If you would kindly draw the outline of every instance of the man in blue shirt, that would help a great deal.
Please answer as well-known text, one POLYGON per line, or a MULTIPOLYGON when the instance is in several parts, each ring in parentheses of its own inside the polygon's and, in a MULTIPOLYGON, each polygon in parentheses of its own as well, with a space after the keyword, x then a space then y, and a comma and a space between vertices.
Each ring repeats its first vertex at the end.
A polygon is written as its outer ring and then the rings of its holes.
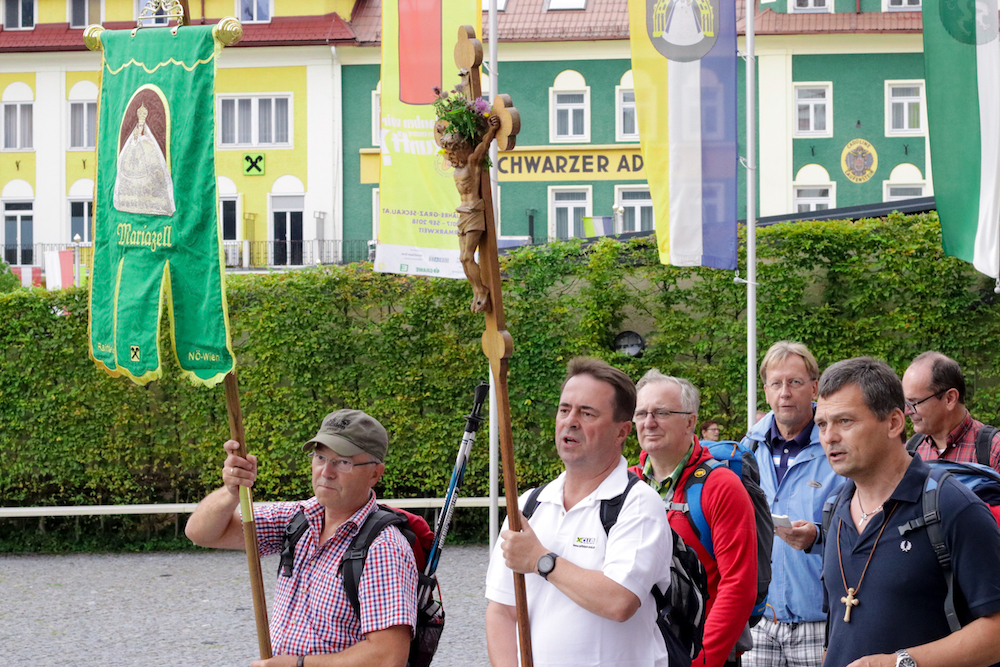
POLYGON ((806 553, 817 541, 824 502, 844 481, 832 471, 822 450, 813 420, 813 413, 819 375, 818 364, 806 346, 798 342, 780 341, 769 349, 760 365, 760 374, 771 411, 754 425, 742 442, 754 452, 760 470, 761 486, 768 498, 772 514, 788 516, 792 523, 792 528, 776 526, 772 554, 772 577, 764 619, 751 631, 755 648, 742 658, 746 667, 819 667, 823 660, 826 614, 822 607, 821 552, 806 553))
POLYGON ((828 649, 824 665, 830 667, 984 667, 1000 662, 1000 570, 995 566, 1000 549, 1000 530, 985 504, 952 477, 936 486, 943 539, 951 557, 956 589, 956 605, 965 627, 951 634, 945 613, 946 581, 924 525, 912 523, 923 516, 923 493, 930 468, 917 456, 910 458, 900 437, 905 427, 903 387, 895 373, 884 363, 866 356, 834 363, 821 377, 815 420, 824 450, 834 471, 850 479, 825 536, 824 583, 830 609, 828 649))

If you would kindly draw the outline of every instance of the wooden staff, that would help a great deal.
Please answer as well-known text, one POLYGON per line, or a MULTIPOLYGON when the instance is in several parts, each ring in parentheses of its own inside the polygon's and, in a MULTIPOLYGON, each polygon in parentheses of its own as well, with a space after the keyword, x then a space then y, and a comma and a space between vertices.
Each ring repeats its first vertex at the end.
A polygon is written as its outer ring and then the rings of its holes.
MULTIPOLYGON (((482 349, 489 360, 497 399, 497 417, 509 528, 514 531, 521 531, 521 517, 518 511, 518 498, 507 380, 509 358, 513 350, 513 341, 505 326, 493 200, 489 176, 480 179, 480 193, 485 205, 486 230, 481 236, 478 252, 482 280, 489 290, 490 304, 485 313, 485 329, 482 339, 482 349)), ((473 101, 481 95, 480 66, 483 59, 482 45, 472 26, 465 25, 459 28, 454 55, 456 64, 462 73, 468 72, 464 94, 473 101)), ((514 572, 514 585, 521 667, 531 667, 533 663, 524 574, 514 572)), ((494 98, 492 110, 500 119, 501 125, 496 137, 500 151, 514 148, 516 134, 520 128, 519 114, 507 95, 499 95, 494 98)))
MULTIPOLYGON (((251 489, 241 485, 239 489, 243 531, 254 606, 260 656, 263 661, 272 657, 265 592, 257 543, 257 532, 253 517, 252 496, 251 489)), ((238 456, 245 458, 247 453, 236 371, 234 370, 225 376, 224 383, 231 439, 239 443, 238 456)))

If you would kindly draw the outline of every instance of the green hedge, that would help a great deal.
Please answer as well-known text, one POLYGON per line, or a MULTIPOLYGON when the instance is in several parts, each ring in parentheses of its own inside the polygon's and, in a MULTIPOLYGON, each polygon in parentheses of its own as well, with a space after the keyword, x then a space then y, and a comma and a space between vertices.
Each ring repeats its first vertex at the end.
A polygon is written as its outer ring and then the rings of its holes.
MULTIPOLYGON (((415 278, 373 273, 368 263, 258 276, 230 276, 228 292, 249 450, 263 460, 256 495, 261 501, 309 496, 308 466, 300 448, 327 412, 342 407, 364 408, 388 426, 391 442, 387 471, 379 493, 384 497, 435 497, 445 491, 474 386, 488 375, 480 344, 483 317, 469 313, 470 291, 465 281, 415 278)), ((87 355, 87 292, 78 289, 54 292, 20 290, 0 295, 0 503, 6 506, 194 502, 217 485, 228 428, 222 388, 198 388, 180 379, 173 363, 166 363, 166 378, 142 388, 99 372, 87 355)), ((660 266, 651 238, 625 243, 604 239, 589 247, 567 242, 522 249, 503 258, 506 315, 514 343, 509 379, 519 485, 535 485, 561 469, 552 444, 554 407, 567 360, 585 353, 608 359, 636 378, 651 367, 689 378, 702 390, 701 418, 718 418, 725 436, 738 438, 745 430, 746 377, 745 286, 734 282, 732 272, 660 266), (636 360, 612 352, 612 340, 623 327, 639 331, 648 338, 645 355, 636 360)), ((788 223, 758 230, 758 354, 778 339, 802 340, 824 365, 861 353, 883 358, 901 372, 915 354, 933 347, 960 360, 972 390, 970 408, 978 418, 996 423, 1000 407, 1000 357, 995 351, 1000 329, 992 282, 964 263, 942 255, 938 221, 933 214, 854 222, 788 223)), ((488 493, 486 430, 473 450, 464 495, 488 493)), ((172 360, 168 335, 160 343, 172 360)), ((627 452, 638 451, 633 437, 627 452)))

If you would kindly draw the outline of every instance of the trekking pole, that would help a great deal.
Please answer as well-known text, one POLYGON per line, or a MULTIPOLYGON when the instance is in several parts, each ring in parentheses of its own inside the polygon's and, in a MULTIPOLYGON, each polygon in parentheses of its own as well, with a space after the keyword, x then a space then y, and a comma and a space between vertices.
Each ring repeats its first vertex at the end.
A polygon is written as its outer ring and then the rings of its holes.
POLYGON ((466 417, 467 421, 464 434, 460 446, 444 503, 444 509, 439 518, 435 530, 435 536, 428 556, 424 574, 431 577, 436 571, 441 551, 441 547, 447 534, 458 498, 458 488, 462 483, 471 448, 479 428, 484 419, 480 416, 482 408, 489 394, 489 384, 484 382, 477 386, 474 393, 474 404, 471 412, 466 417))

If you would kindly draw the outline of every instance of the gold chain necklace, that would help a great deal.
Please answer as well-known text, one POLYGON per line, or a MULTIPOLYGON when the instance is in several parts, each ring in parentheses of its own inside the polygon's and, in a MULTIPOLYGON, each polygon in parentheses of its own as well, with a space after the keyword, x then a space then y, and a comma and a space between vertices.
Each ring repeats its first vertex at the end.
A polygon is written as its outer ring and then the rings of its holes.
MULTIPOLYGON (((892 516, 898 506, 898 503, 890 512, 878 534, 856 588, 852 588, 848 587, 842 559, 841 544, 840 537, 843 520, 839 519, 837 534, 838 559, 842 576, 843 584, 847 595, 842 597, 840 601, 845 604, 845 611, 844 622, 850 622, 851 608, 860 604, 857 596, 880 539, 892 516)), ((883 507, 880 505, 878 509, 874 510, 871 514, 875 513, 883 507)))

